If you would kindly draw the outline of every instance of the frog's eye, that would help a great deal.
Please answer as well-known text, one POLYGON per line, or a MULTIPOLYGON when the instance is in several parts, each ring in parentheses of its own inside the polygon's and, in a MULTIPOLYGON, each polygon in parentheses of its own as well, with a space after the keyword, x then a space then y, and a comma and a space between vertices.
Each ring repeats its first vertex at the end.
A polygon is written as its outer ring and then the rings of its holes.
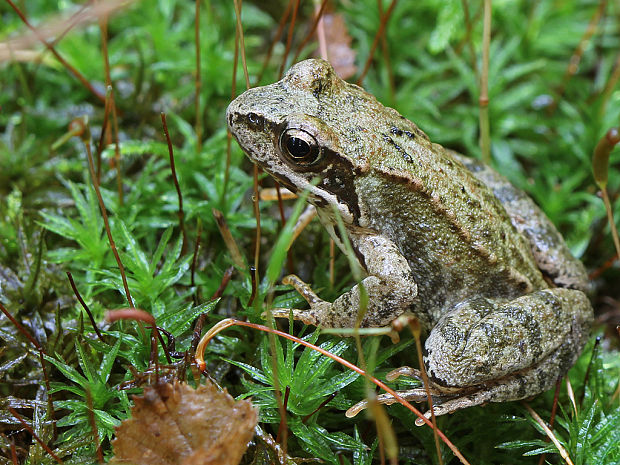
POLYGON ((288 161, 299 166, 306 167, 316 163, 322 158, 322 152, 321 148, 314 137, 309 133, 301 129, 291 128, 282 133, 279 140, 280 149, 288 161))

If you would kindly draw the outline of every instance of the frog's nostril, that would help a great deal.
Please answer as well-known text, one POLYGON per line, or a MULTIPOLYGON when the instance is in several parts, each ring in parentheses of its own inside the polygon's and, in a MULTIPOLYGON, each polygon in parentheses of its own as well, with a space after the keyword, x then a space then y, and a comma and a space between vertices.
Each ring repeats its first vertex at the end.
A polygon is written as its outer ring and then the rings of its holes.
POLYGON ((263 128, 264 122, 264 118, 261 116, 253 112, 249 112, 246 116, 247 123, 249 127, 255 130, 260 130, 263 128))

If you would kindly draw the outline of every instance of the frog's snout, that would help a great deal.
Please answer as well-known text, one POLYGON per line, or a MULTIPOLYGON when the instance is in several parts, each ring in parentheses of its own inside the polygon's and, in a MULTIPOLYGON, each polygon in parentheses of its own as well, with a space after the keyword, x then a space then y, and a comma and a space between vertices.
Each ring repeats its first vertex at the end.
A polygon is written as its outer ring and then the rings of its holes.
POLYGON ((230 103, 227 108, 226 113, 226 118, 228 127, 231 133, 235 133, 236 124, 234 124, 238 121, 239 113, 239 103, 237 98, 230 103))

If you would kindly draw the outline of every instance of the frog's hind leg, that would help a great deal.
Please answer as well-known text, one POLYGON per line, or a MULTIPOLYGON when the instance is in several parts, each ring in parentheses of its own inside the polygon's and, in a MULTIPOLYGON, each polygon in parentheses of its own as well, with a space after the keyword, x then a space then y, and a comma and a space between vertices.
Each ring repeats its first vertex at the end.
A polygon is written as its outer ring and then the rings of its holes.
MULTIPOLYGON (((430 333, 425 345, 425 364, 430 380, 435 415, 451 413, 457 410, 490 402, 518 400, 535 395, 551 388, 570 368, 586 343, 592 319, 592 308, 585 294, 577 290, 558 288, 538 291, 508 302, 497 302, 491 299, 477 298, 463 302, 444 315, 430 333)), ((424 387, 398 393, 405 399, 418 402, 427 400, 424 387)), ((346 415, 352 416, 365 407, 366 403, 362 402, 350 408, 346 415)), ((378 398, 380 403, 391 404, 396 401, 392 395, 383 395, 378 398)))
MULTIPOLYGON (((449 414, 462 409, 485 404, 494 401, 498 402, 526 398, 551 388, 557 379, 549 374, 561 372, 559 365, 563 359, 570 358, 573 351, 570 343, 564 343, 551 355, 538 364, 522 372, 507 376, 493 382, 487 382, 474 387, 461 389, 459 393, 440 392, 431 389, 431 395, 433 399, 433 412, 435 416, 449 414)), ((422 387, 397 392, 402 399, 411 402, 427 402, 427 390, 422 387)), ((346 417, 353 417, 368 406, 368 401, 364 400, 349 408, 346 413, 346 417)), ((381 404, 390 405, 398 402, 392 394, 382 394, 377 396, 377 402, 381 404)), ((430 419, 432 411, 428 410, 423 416, 430 419)), ((423 421, 419 419, 415 421, 418 426, 423 426, 423 421)))
MULTIPOLYGON (((433 413, 437 416, 452 413, 461 409, 485 404, 491 402, 498 402, 523 399, 532 396, 550 389, 565 372, 567 360, 573 360, 575 355, 573 341, 565 341, 562 345, 539 363, 527 369, 499 379, 495 381, 483 383, 472 390, 465 388, 462 393, 456 396, 444 395, 433 396, 433 413)), ((426 401, 425 388, 419 388, 397 393, 406 399, 417 402, 426 401)), ((392 395, 377 396, 380 403, 390 404, 397 402, 392 395)), ((429 409, 423 416, 430 419, 431 413, 429 409)), ((415 421, 418 426, 423 426, 423 421, 419 419, 415 421)))
MULTIPOLYGON (((571 367, 586 343, 593 317, 591 304, 583 292, 571 289, 555 288, 538 291, 507 302, 498 302, 483 298, 475 298, 462 303, 444 315, 431 332, 425 344, 426 353, 425 362, 430 379, 437 384, 448 387, 473 388, 478 391, 466 406, 491 401, 505 401, 522 399, 547 390, 571 367)), ((454 410, 445 403, 444 408, 454 410)))

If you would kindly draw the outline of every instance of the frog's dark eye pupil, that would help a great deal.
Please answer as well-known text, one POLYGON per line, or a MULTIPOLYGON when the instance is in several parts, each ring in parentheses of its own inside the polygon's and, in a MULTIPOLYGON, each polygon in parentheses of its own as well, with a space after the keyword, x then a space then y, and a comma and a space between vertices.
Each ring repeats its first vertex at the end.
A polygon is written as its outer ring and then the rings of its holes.
POLYGON ((286 147, 291 156, 295 158, 304 158, 309 154, 311 149, 309 144, 305 141, 299 138, 295 137, 288 137, 286 141, 286 147))
POLYGON ((317 163, 321 160, 323 152, 317 141, 313 135, 304 129, 290 128, 282 132, 279 140, 280 150, 285 160, 294 167, 305 168, 313 165, 317 163))

